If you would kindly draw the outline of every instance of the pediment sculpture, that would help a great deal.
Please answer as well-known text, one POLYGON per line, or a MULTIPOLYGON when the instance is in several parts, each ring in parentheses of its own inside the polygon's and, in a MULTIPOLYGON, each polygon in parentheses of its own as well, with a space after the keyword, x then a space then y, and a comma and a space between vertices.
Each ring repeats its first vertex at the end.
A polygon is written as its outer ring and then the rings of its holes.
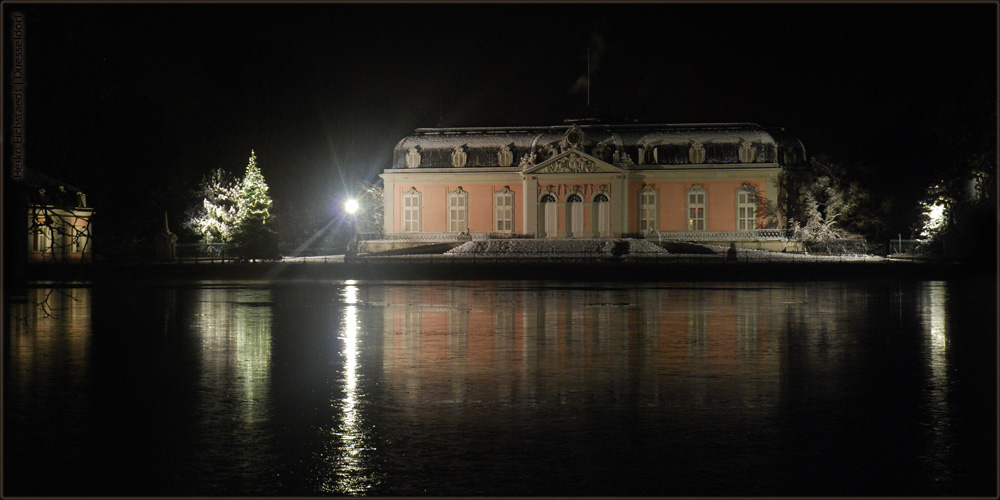
POLYGON ((539 173, 585 173, 618 172, 611 166, 584 156, 574 151, 571 151, 544 164, 534 172, 539 173))
POLYGON ((622 151, 620 152, 616 150, 613 158, 615 165, 622 166, 633 166, 634 164, 630 156, 627 152, 622 151))
POLYGON ((520 159, 519 167, 523 169, 529 168, 535 164, 536 154, 534 153, 527 153, 520 159))
POLYGON ((584 138, 583 132, 577 124, 573 124, 567 131, 561 144, 561 148, 564 152, 569 149, 580 149, 584 138))

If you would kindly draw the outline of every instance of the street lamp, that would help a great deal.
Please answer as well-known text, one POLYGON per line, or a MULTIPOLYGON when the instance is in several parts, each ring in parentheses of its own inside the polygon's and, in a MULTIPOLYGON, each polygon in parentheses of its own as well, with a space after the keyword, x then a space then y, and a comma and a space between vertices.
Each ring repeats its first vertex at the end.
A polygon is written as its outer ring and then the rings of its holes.
POLYGON ((344 209, 349 215, 352 232, 351 238, 345 256, 349 256, 353 257, 357 252, 357 240, 356 213, 359 209, 359 202, 355 199, 352 198, 347 200, 344 205, 344 209))
POLYGON ((358 211, 359 207, 359 202, 354 199, 350 199, 346 201, 344 206, 347 213, 353 215, 358 211))

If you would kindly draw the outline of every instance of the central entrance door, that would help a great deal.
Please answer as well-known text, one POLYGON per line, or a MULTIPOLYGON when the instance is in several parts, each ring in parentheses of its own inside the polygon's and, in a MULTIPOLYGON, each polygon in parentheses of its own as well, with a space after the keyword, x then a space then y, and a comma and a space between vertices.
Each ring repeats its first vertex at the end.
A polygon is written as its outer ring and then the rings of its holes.
POLYGON ((584 237, 583 230, 584 223, 583 198, 578 194, 572 194, 567 199, 567 208, 566 213, 568 221, 566 225, 569 230, 569 237, 584 237))
POLYGON ((594 212, 596 215, 594 223, 595 225, 594 232, 601 237, 610 237, 610 232, 609 199, 607 195, 603 193, 599 193, 593 198, 594 212))
POLYGON ((543 224, 542 225, 544 233, 543 236, 553 238, 557 236, 558 226, 558 209, 555 197, 550 194, 546 194, 541 199, 543 224))

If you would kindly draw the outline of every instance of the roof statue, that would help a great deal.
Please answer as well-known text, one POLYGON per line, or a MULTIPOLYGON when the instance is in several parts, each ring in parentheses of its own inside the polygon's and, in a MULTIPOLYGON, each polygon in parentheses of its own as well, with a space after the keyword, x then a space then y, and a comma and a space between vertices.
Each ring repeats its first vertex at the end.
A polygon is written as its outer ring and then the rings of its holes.
POLYGON ((768 128, 752 123, 662 124, 607 124, 594 121, 579 120, 553 126, 420 128, 397 143, 390 169, 437 169, 462 167, 472 169, 518 169, 524 171, 551 160, 569 151, 577 151, 606 164, 627 169, 653 169, 695 164, 746 164, 767 163, 794 164, 806 159, 802 143, 779 128, 768 128), (514 158, 520 159, 515 166, 514 158))

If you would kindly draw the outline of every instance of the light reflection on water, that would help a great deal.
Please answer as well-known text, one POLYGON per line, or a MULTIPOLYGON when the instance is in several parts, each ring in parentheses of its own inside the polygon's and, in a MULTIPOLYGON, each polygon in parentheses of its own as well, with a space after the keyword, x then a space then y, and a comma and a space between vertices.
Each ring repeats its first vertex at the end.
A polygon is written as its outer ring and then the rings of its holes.
POLYGON ((273 454, 274 440, 268 429, 273 411, 271 399, 272 291, 262 288, 213 287, 200 288, 197 292, 197 307, 188 325, 199 346, 200 366, 195 410, 199 425, 195 440, 192 462, 200 467, 237 472, 241 474, 264 474, 268 472, 262 459, 273 454))
POLYGON ((938 477, 947 475, 947 471, 941 466, 950 462, 952 441, 951 424, 951 413, 949 403, 949 364, 947 354, 949 341, 946 284, 942 282, 930 282, 924 284, 920 299, 921 321, 925 330, 926 343, 924 348, 928 380, 925 390, 929 415, 928 424, 930 428, 929 438, 932 445, 926 454, 921 457, 930 474, 938 477))
POLYGON ((367 432, 362 421, 359 388, 359 325, 358 309, 359 305, 358 288, 353 280, 348 280, 343 288, 342 301, 345 307, 340 333, 337 338, 342 345, 343 369, 342 385, 343 399, 331 401, 331 406, 340 416, 338 424, 327 431, 330 437, 324 444, 324 451, 321 457, 322 466, 317 472, 320 476, 320 490, 325 493, 360 495, 371 489, 376 481, 368 463, 370 453, 375 451, 368 442, 367 432))
MULTIPOLYGON (((958 427, 954 403, 953 288, 939 281, 903 287, 847 284, 672 284, 640 285, 504 282, 348 283, 282 286, 232 285, 153 290, 126 343, 104 331, 92 332, 91 289, 77 287, 53 302, 53 318, 24 303, 12 308, 5 352, 6 425, 31 427, 8 441, 8 452, 30 457, 36 449, 70 462, 82 452, 63 450, 67 441, 95 439, 70 422, 96 420, 97 436, 117 437, 115 430, 101 430, 99 402, 120 397, 103 394, 100 366, 132 358, 139 381, 169 392, 170 415, 134 411, 137 429, 183 430, 185 421, 193 422, 189 440, 147 455, 145 468, 166 471, 167 487, 145 478, 133 492, 151 495, 304 495, 320 493, 350 495, 735 495, 952 494, 962 472, 956 444, 979 438, 983 430, 958 427), (159 379, 164 366, 177 381, 159 379)), ((93 471, 118 455, 107 454, 74 480, 71 466, 53 472, 39 466, 14 493, 88 495, 105 492, 72 485, 95 484, 93 471), (64 489, 32 489, 58 480, 64 489)), ((100 328, 110 329, 107 311, 127 306, 135 292, 106 295, 93 299, 105 313, 100 328)), ((113 391, 129 388, 156 409, 165 397, 124 380, 113 391)), ((35 289, 32 297, 43 298, 49 290, 35 289)), ((104 446, 96 440, 79 449, 104 446)))
POLYGON ((269 404, 271 345, 271 291, 266 289, 243 290, 228 288, 207 288, 200 291, 199 310, 192 323, 193 329, 200 338, 202 356, 201 387, 207 397, 202 401, 206 406, 205 411, 210 414, 219 409, 218 405, 228 400, 235 400, 240 422, 250 425, 266 421, 269 404))

